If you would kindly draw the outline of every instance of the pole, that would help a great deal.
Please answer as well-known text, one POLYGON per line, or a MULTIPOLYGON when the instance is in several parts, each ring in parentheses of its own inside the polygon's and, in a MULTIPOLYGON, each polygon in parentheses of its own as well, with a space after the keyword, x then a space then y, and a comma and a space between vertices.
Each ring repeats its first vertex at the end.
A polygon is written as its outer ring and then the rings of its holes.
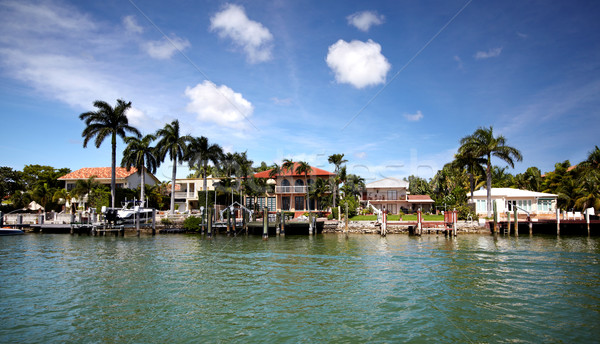
POLYGON ((0 227, 4 226, 4 220, 3 213, 4 212, 0 211, 0 227))
POLYGON ((263 237, 262 235, 263 240, 268 240, 268 208, 269 207, 265 206, 263 212, 263 237))
POLYGON ((453 210, 453 236, 457 236, 457 212, 455 208, 453 210))
POLYGON ((421 209, 420 207, 417 211, 417 229, 418 235, 422 235, 422 218, 421 209))
POLYGON ((557 235, 560 235, 560 209, 557 208, 556 210, 556 214, 557 230, 557 235))
POLYGON ((498 217, 497 208, 497 204, 494 199, 493 204, 493 233, 495 234, 497 233, 498 225, 498 217))
POLYGON ((309 235, 313 235, 313 226, 312 219, 312 215, 309 211, 308 217, 309 225, 309 235))
POLYGON ((156 231, 156 209, 153 209, 152 212, 152 235, 155 235, 156 231))
POLYGON ((387 233, 387 211, 384 210, 383 212, 382 221, 381 232, 381 236, 385 237, 387 233))
POLYGON ((281 219, 282 215, 281 212, 277 212, 276 219, 276 234, 278 237, 281 233, 281 219))
POLYGON ((586 209, 585 213, 587 228, 588 236, 590 236, 590 224, 589 209, 590 208, 586 209))
MULTIPOLYGON (((344 229, 346 234, 348 233, 349 227, 348 210, 348 202, 346 202, 345 207, 345 229, 344 229)), ((339 206, 338 207, 339 209, 339 206)))
POLYGON ((231 225, 231 213, 230 209, 227 209, 227 233, 228 237, 230 235, 231 225))
POLYGON ((207 234, 207 238, 211 239, 212 237, 212 217, 211 215, 212 209, 209 209, 208 212, 208 221, 207 234))
POLYGON ((281 235, 285 235, 285 213, 283 210, 281 213, 281 233, 280 233, 281 235))
POLYGON ((511 227, 511 223, 510 212, 509 211, 506 212, 507 218, 507 230, 509 236, 510 234, 511 227))
POLYGON ((518 210, 516 206, 514 206, 514 222, 515 236, 518 236, 518 210))

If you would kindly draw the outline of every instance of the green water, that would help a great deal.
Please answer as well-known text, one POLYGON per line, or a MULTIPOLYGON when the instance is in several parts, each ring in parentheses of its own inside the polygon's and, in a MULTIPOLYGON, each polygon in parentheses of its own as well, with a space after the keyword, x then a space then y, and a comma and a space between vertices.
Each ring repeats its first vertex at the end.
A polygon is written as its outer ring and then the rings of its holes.
POLYGON ((432 236, 418 238, 396 235, 383 238, 373 235, 350 235, 331 235, 272 238, 265 242, 257 237, 203 239, 199 236, 173 235, 150 237, 98 237, 59 235, 27 235, 0 238, 0 343, 94 342, 155 343, 201 342, 280 343, 312 342, 351 343, 375 342, 454 343, 519 342, 591 343, 600 341, 600 239, 583 237, 495 237, 484 235, 464 235, 454 239, 432 236))

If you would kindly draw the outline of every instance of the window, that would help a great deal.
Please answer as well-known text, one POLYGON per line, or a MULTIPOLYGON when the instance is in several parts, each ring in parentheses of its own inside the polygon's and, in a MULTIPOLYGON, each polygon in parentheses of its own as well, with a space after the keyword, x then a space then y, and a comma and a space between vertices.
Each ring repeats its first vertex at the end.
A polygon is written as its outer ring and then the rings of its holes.
POLYGON ((388 200, 397 200, 397 191, 395 190, 390 190, 388 191, 387 192, 387 196, 388 200))
POLYGON ((290 209, 290 197, 288 196, 284 196, 286 197, 282 197, 282 210, 289 211, 290 209))
POLYGON ((304 210, 304 197, 302 196, 295 196, 294 201, 295 199, 295 202, 294 207, 296 211, 300 211, 304 210))
POLYGON ((254 203, 254 198, 252 197, 246 197, 246 207, 250 209, 252 209, 254 205, 255 201, 254 203))
POLYGON ((269 210, 269 211, 274 212, 276 211, 276 197, 268 197, 267 202, 267 206, 269 210))
POLYGON ((487 211, 487 201, 485 200, 477 200, 476 203, 476 212, 481 213, 486 213, 487 211))
POLYGON ((538 202, 538 212, 545 212, 543 213, 551 212, 552 210, 552 200, 550 199, 539 199, 538 202))
POLYGON ((258 207, 261 211, 264 208, 265 204, 265 197, 258 197, 257 202, 258 207))

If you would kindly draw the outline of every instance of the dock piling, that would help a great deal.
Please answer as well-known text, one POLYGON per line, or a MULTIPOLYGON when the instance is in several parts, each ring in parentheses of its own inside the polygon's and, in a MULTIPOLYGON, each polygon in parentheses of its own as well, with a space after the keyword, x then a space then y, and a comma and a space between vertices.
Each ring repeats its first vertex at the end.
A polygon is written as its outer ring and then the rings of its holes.
POLYGON ((263 237, 262 235, 263 240, 268 240, 268 207, 265 206, 263 212, 263 237))
POLYGON ((518 210, 516 206, 512 208, 514 208, 514 222, 515 236, 518 236, 518 210))
POLYGON ((560 209, 557 208, 556 210, 556 214, 557 230, 557 235, 560 235, 560 209))
POLYGON ((152 235, 155 235, 156 231, 156 209, 153 209, 152 212, 152 235))
POLYGON ((281 228, 280 235, 285 235, 285 213, 286 212, 282 211, 281 216, 281 228))
POLYGON ((207 234, 207 238, 210 239, 212 238, 212 217, 211 215, 212 209, 209 209, 208 212, 208 221, 207 234))
POLYGON ((590 212, 589 208, 587 209, 586 209, 585 213, 587 228, 588 236, 590 236, 590 219, 589 212, 590 212))
POLYGON ((278 237, 281 233, 281 229, 280 226, 282 213, 281 212, 277 212, 276 215, 276 234, 278 237))

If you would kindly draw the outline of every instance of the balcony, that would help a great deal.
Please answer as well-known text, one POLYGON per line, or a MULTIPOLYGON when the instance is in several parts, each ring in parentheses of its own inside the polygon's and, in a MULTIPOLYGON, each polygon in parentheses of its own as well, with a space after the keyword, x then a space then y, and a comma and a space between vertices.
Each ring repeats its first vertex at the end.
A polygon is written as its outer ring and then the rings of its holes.
POLYGON ((191 191, 176 191, 174 194, 175 198, 178 199, 197 199, 197 192, 191 191))
POLYGON ((275 189, 275 193, 280 194, 306 194, 307 188, 306 186, 276 186, 275 189))

